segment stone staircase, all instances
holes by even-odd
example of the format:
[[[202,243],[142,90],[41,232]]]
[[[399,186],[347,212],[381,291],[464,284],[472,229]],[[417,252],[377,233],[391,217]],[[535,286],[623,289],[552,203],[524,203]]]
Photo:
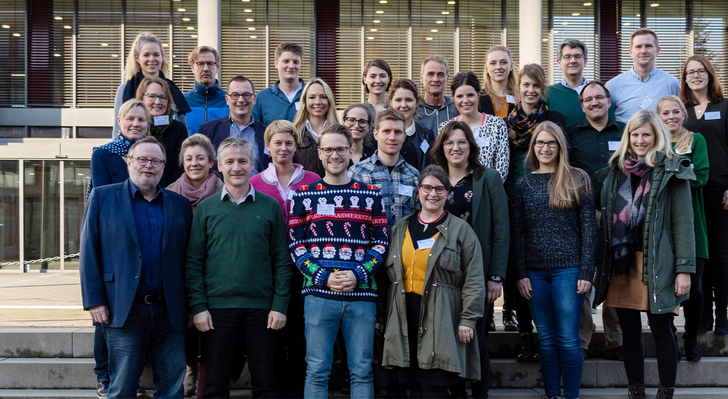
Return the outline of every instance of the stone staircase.
[[[0,328],[0,398],[80,398],[95,397],[96,380],[93,371],[93,328]],[[696,363],[681,361],[678,368],[676,398],[706,399],[721,398],[728,399],[728,336],[723,337],[708,333],[699,335],[699,349],[704,359]],[[520,344],[518,333],[498,331],[489,334],[488,344],[492,359],[491,386],[491,398],[540,398],[543,394],[539,364],[516,363],[514,358]],[[581,398],[626,398],[626,378],[622,362],[603,360],[604,342],[603,332],[595,332],[589,352],[590,358],[584,363]],[[646,356],[646,385],[657,387],[657,365],[654,356],[656,349],[650,333],[646,331],[643,335]],[[233,397],[251,397],[248,388],[250,378],[246,370],[232,393]],[[151,390],[153,386],[150,371],[148,366],[142,378],[142,387]],[[331,391],[331,397],[347,397],[337,389]],[[648,389],[648,397],[654,397],[655,389]],[[341,379],[332,377],[332,386]]]

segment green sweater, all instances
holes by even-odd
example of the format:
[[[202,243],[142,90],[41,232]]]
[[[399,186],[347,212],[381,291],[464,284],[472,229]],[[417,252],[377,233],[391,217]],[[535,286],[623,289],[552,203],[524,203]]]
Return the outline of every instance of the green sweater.
[[[292,268],[280,205],[271,197],[256,190],[254,200],[247,198],[243,203],[236,205],[226,197],[223,201],[220,192],[198,203],[193,219],[191,232],[187,248],[185,268],[185,284],[192,313],[197,314],[211,308],[241,308],[268,309],[286,314],[290,296],[289,291]]]
[[[702,188],[707,184],[709,173],[709,161],[706,140],[701,134],[694,134],[692,146],[689,152],[680,154],[691,160],[693,169],[696,179],[690,181],[691,190],[694,215],[694,225],[696,249],[696,257],[700,258],[709,259],[708,251],[707,230]],[[672,142],[673,150],[676,143]]]
[[[558,111],[564,115],[566,122],[566,126],[579,122],[586,117],[583,111],[576,91],[563,85],[562,83],[557,83],[549,86],[546,92],[545,101],[550,111]],[[614,105],[612,104],[609,110],[609,116],[616,120],[614,112]]]

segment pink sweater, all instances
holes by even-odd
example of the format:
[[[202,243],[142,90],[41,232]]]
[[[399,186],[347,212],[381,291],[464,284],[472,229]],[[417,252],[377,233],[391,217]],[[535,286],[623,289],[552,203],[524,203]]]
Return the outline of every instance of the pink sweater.
[[[259,191],[276,199],[281,207],[282,213],[287,227],[288,214],[287,209],[290,203],[290,196],[298,187],[315,182],[321,179],[316,173],[303,170],[303,166],[298,164],[294,164],[295,170],[287,187],[283,187],[279,184],[275,166],[269,162],[269,166],[262,172],[250,178],[250,182],[255,190]]]

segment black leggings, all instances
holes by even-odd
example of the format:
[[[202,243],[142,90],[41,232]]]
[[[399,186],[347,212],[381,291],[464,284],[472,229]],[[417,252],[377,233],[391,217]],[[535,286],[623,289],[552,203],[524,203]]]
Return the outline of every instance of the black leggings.
[[[701,258],[696,258],[696,273],[691,273],[691,286],[689,299],[684,304],[685,330],[683,337],[684,340],[696,341],[698,330],[703,311],[703,297],[702,278],[705,259]]]
[[[624,365],[629,384],[644,384],[644,351],[641,338],[642,324],[640,311],[631,309],[617,308],[617,314],[622,328]],[[655,341],[655,346],[660,349],[657,352],[657,359],[660,385],[664,387],[675,387],[678,348],[674,338],[671,326],[674,314],[654,314],[647,312],[650,328]]]
[[[715,301],[719,309],[725,309],[728,298],[728,245],[726,245],[728,238],[728,211],[723,209],[722,200],[725,191],[728,190],[728,186],[721,186],[719,187],[708,187],[704,188],[704,202],[710,259],[706,264],[705,268],[706,284],[704,284],[704,293],[706,298],[710,298],[711,284],[715,295]],[[710,316],[712,316],[712,306]]]
[[[447,387],[443,387],[431,385],[415,383],[410,383],[410,398],[445,398],[449,397],[448,389]]]

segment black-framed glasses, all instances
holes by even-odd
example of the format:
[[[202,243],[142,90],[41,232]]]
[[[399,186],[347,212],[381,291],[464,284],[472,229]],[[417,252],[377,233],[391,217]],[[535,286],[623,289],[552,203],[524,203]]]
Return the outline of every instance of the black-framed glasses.
[[[214,62],[209,62],[197,61],[196,63],[195,61],[195,66],[199,69],[204,69],[205,65],[206,66],[211,69],[216,67],[218,63]]]
[[[147,163],[151,162],[151,165],[156,168],[160,166],[166,162],[163,160],[155,159],[151,159],[143,157],[131,157],[131,158],[136,160],[139,165],[143,167],[147,165]]]
[[[545,145],[552,149],[557,147],[559,142],[555,141],[548,141],[536,140],[534,144],[535,148],[541,148],[545,146]]]
[[[695,70],[689,70],[685,73],[687,77],[698,76],[700,77],[705,76],[706,72],[707,72],[706,69],[699,69]]]
[[[253,93],[246,92],[244,93],[229,93],[228,95],[233,101],[237,101],[241,96],[245,101],[250,101],[254,95]]]
[[[432,192],[433,188],[435,190],[436,194],[440,195],[446,192],[447,190],[445,186],[434,186],[423,184],[419,185],[419,186],[424,192],[428,194]]]
[[[573,58],[574,60],[578,60],[577,61],[582,59],[586,57],[582,54],[564,54],[560,57],[563,59],[569,61]]]
[[[329,157],[333,155],[334,151],[336,152],[338,156],[342,157],[346,154],[349,149],[349,147],[335,147],[337,148],[329,147],[321,147],[320,149],[325,156]]]
[[[151,102],[156,102],[157,99],[159,99],[161,103],[165,103],[168,102],[169,98],[165,95],[160,95],[153,93],[145,93],[144,96]]]
[[[362,119],[358,119],[351,117],[347,117],[343,119],[345,123],[350,126],[354,126],[356,123],[360,127],[364,128],[368,126],[370,121]]]
[[[606,99],[607,97],[604,95],[596,95],[598,96],[588,97],[584,98],[582,102],[587,103],[587,104],[592,102],[595,98],[598,101],[602,101]]]

